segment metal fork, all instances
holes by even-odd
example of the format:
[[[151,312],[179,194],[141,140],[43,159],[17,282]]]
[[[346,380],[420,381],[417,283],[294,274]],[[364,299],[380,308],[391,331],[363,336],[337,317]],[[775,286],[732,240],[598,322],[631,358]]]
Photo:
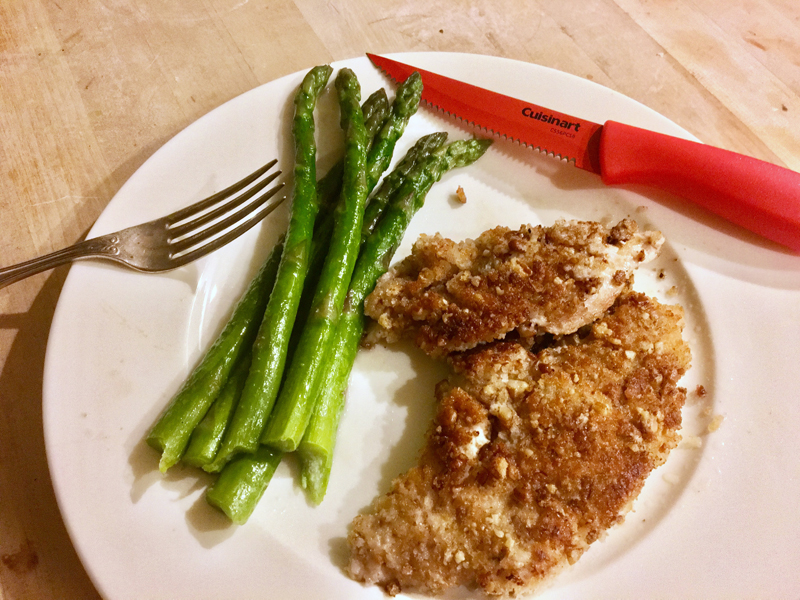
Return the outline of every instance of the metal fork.
[[[88,239],[44,256],[12,266],[0,269],[0,288],[35,274],[78,259],[99,258],[115,261],[142,272],[163,272],[182,266],[221,247],[247,231],[275,209],[286,198],[282,197],[269,202],[285,184],[280,183],[257,195],[282,173],[278,170],[261,179],[278,161],[273,160],[238,182],[207,198],[164,217],[99,237]],[[230,197],[247,188],[238,196]]]

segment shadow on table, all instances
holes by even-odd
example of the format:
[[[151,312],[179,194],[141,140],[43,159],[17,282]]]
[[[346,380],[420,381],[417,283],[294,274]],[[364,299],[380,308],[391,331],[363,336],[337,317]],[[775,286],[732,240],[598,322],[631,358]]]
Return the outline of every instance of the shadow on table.
[[[43,378],[47,340],[57,300],[67,274],[64,268],[49,275],[27,312],[11,314],[0,314],[0,329],[6,334],[15,331],[0,378],[0,467],[0,523],[13,525],[12,535],[4,528],[4,535],[0,540],[0,589],[8,600],[27,597],[35,588],[42,597],[91,599],[100,597],[83,568],[70,540],[58,508],[47,465],[42,420]]]
[[[61,267],[50,273],[26,312],[0,314],[0,335],[14,339],[8,348],[0,380],[0,524],[13,524],[12,536],[4,526],[0,542],[0,590],[3,600],[31,597],[33,589],[38,597],[100,599],[73,546],[58,507],[47,462],[43,428],[43,380],[47,342],[57,302],[68,273],[68,267]],[[156,140],[121,165],[95,188],[82,195],[88,198],[111,198],[120,186],[165,140]],[[62,224],[65,231],[79,231],[89,222],[77,242],[85,239],[96,215],[97,206],[77,206],[71,217],[74,222]],[[5,293],[14,293],[12,288]]]

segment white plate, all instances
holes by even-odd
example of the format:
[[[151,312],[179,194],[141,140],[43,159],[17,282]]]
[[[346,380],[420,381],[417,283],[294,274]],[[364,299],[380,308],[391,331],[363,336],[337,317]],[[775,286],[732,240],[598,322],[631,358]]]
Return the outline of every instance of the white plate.
[[[350,387],[328,496],[320,508],[311,508],[294,482],[292,464],[282,464],[248,525],[236,528],[204,503],[203,491],[210,479],[192,470],[176,468],[163,478],[156,470],[157,455],[140,441],[223,322],[231,306],[285,224],[286,211],[210,257],[168,275],[144,275],[92,262],[74,265],[65,284],[51,330],[44,379],[44,424],[48,456],[58,502],[75,546],[96,586],[107,599],[197,598],[381,598],[381,591],[354,583],[344,575],[346,525],[414,461],[432,411],[433,387],[444,371],[412,348],[374,349],[359,355]],[[432,191],[397,256],[405,255],[420,232],[439,232],[459,239],[498,224],[549,223],[559,217],[615,221],[628,215],[665,233],[669,241],[658,263],[641,268],[635,287],[684,305],[695,364],[683,384],[691,391],[702,384],[710,394],[700,401],[693,392],[684,413],[686,434],[700,436],[702,447],[676,449],[665,466],[651,476],[631,516],[553,583],[542,598],[795,597],[799,596],[800,528],[795,502],[800,495],[800,382],[800,258],[677,201],[651,192],[606,188],[594,176],[535,152],[499,140],[476,165],[447,175]],[[211,193],[277,155],[289,172],[291,98],[302,72],[259,87],[223,105],[184,130],[149,159],[121,189],[91,231],[95,235],[154,218]],[[680,136],[689,134],[652,110],[601,86],[557,71],[504,59],[460,54],[420,53],[401,55],[399,59],[599,122],[614,119]],[[331,164],[339,137],[337,108],[330,93],[319,110],[321,163]],[[441,128],[463,138],[470,133],[424,109],[412,119],[397,156],[422,134]],[[361,79],[364,97],[379,86],[392,87],[363,57],[334,64],[354,68]],[[712,415],[726,417],[717,433],[705,433]],[[466,206],[452,200],[458,184],[467,192]]]

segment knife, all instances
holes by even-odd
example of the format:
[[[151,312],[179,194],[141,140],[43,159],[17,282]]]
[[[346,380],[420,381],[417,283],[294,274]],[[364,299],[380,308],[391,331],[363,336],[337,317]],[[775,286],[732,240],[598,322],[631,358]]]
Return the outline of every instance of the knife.
[[[800,173],[767,162],[726,150],[613,121],[599,124],[482,88],[373,54],[366,54],[376,66],[397,82],[402,82],[415,71],[421,75],[423,83],[422,101],[469,123],[572,162],[577,167],[599,175],[606,185],[637,184],[660,189],[693,202],[728,220],[800,253]]]

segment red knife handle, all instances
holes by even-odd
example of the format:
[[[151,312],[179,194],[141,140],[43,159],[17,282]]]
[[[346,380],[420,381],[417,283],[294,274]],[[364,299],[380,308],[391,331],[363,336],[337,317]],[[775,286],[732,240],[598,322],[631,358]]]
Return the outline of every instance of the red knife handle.
[[[714,147],[638,128],[609,120],[604,125],[600,139],[600,165],[602,181],[607,184],[639,184],[664,190],[693,202],[737,224],[800,253],[800,173],[763,161]]]

